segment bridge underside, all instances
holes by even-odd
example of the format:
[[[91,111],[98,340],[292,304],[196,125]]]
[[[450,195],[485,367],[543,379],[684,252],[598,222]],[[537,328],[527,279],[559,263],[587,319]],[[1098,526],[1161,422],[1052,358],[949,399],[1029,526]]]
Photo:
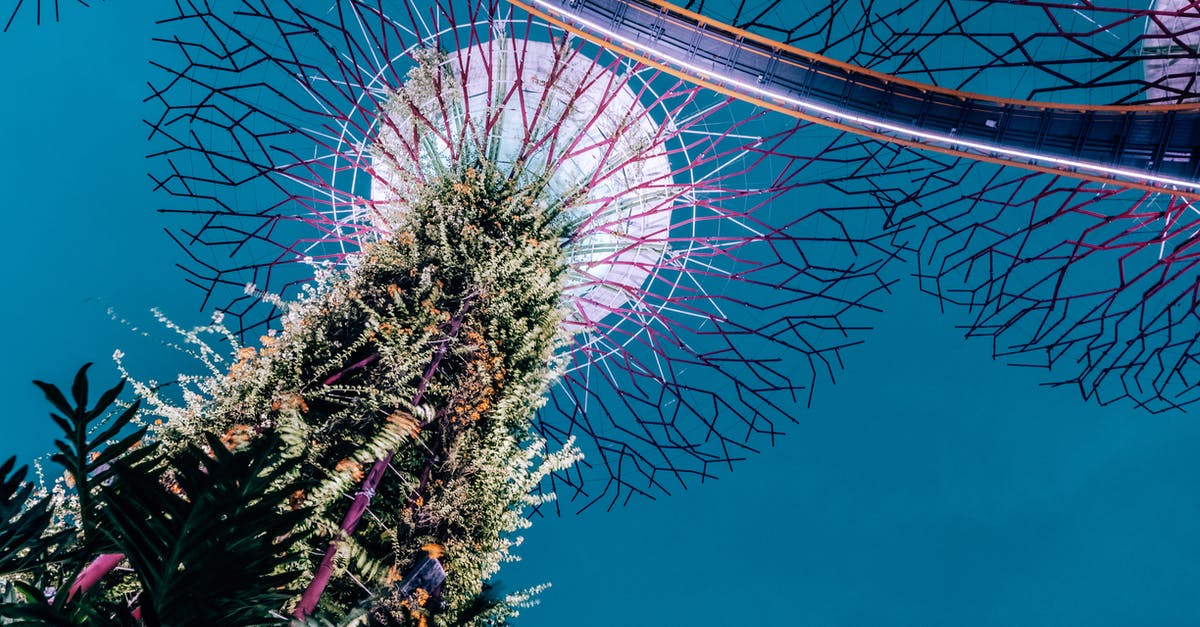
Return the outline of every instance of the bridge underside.
[[[648,0],[511,0],[515,4],[593,42],[727,94],[807,120],[892,142],[1097,181],[1114,181],[1123,186],[1165,192],[1194,199],[1200,196],[1200,105],[1074,107],[983,96],[906,81],[821,57],[712,21],[691,12]]]

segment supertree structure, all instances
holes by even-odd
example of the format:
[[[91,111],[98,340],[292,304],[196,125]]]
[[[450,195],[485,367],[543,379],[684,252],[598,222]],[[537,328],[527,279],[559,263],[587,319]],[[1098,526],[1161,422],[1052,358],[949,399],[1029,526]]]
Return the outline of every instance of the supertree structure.
[[[905,150],[776,117],[595,48],[497,3],[346,3],[244,2],[232,7],[193,2],[163,22],[170,54],[151,97],[162,113],[148,123],[156,146],[154,180],[192,224],[173,234],[189,251],[191,279],[245,343],[261,335],[262,350],[246,345],[228,376],[208,387],[203,429],[223,431],[234,442],[265,429],[288,429],[324,487],[316,495],[351,495],[350,514],[339,498],[325,502],[327,548],[299,612],[310,612],[331,574],[353,560],[349,578],[333,578],[333,602],[347,603],[358,590],[424,568],[417,545],[445,544],[450,612],[464,612],[506,546],[490,532],[446,531],[454,459],[461,460],[498,425],[517,435],[531,428],[553,449],[577,444],[585,459],[570,469],[556,467],[534,491],[555,493],[572,510],[665,494],[703,480],[774,439],[821,380],[833,379],[847,348],[858,343],[905,247],[892,215],[925,158]],[[186,439],[197,414],[176,412],[161,437]],[[476,563],[461,538],[476,537]]]
[[[769,441],[819,379],[832,377],[872,307],[867,297],[887,289],[886,263],[900,254],[888,211],[911,190],[910,173],[925,158],[869,141],[782,121],[575,42],[551,62],[556,32],[523,18],[508,19],[503,5],[400,7],[384,13],[376,3],[342,3],[315,15],[297,6],[244,5],[235,16],[193,6],[165,24],[177,32],[202,25],[206,38],[168,40],[181,58],[154,92],[164,113],[149,124],[160,145],[156,184],[179,200],[167,210],[201,217],[200,227],[186,227],[175,235],[192,254],[191,279],[247,338],[264,331],[273,313],[257,301],[260,291],[287,294],[312,274],[306,262],[340,264],[357,253],[362,241],[389,231],[380,204],[409,188],[394,188],[377,151],[398,135],[380,134],[379,113],[420,50],[480,50],[448,58],[463,94],[459,110],[442,113],[429,124],[454,129],[480,124],[504,136],[529,136],[536,127],[557,140],[537,145],[537,160],[559,165],[550,186],[564,191],[582,185],[593,192],[572,215],[565,298],[571,347],[562,350],[567,370],[537,424],[553,442],[577,435],[589,456],[575,476],[557,475],[568,488],[561,500],[614,503],[634,493],[659,494],[746,454],[756,434]],[[497,118],[486,107],[508,110],[535,99],[519,59],[538,59],[538,77],[567,63],[584,84],[556,97],[576,100],[589,117],[561,121],[562,107],[541,106]],[[610,149],[617,113],[642,139]],[[490,147],[507,163],[516,145]],[[589,467],[602,479],[599,485],[583,485]],[[481,44],[504,40],[504,54]],[[519,118],[522,124],[509,133],[498,130]],[[474,78],[501,69],[510,77]]]
[[[873,0],[806,4],[803,11],[792,11],[785,0],[750,3],[732,3],[692,0],[677,4],[734,26],[865,68],[935,86],[981,94],[1002,94],[1042,102],[1078,104],[1174,104],[1191,101],[1197,89],[1195,54],[1198,8],[1189,0],[1151,0],[1147,2],[1043,2],[1031,0],[991,0],[963,5],[944,0],[913,0],[884,3]]]
[[[340,476],[325,493],[351,490],[362,480],[355,464],[372,464],[314,576],[323,586],[345,546],[362,557],[361,577],[379,579],[391,527],[407,528],[390,570],[418,569],[412,542],[449,539],[419,525],[425,501],[440,503],[438,467],[480,423],[535,430],[552,448],[579,444],[585,460],[569,469],[558,467],[536,488],[577,509],[663,494],[705,479],[774,438],[821,379],[832,379],[907,252],[916,250],[922,287],[968,315],[968,334],[991,337],[996,354],[1044,366],[1104,402],[1126,397],[1153,410],[1191,403],[1190,277],[1188,199],[920,152],[798,122],[742,104],[580,40],[499,4],[346,2],[324,4],[244,2],[234,8],[181,4],[162,41],[173,52],[152,92],[162,114],[148,122],[158,147],[154,181],[193,222],[173,234],[192,256],[187,271],[244,342],[264,333],[261,354],[247,347],[231,378],[252,382],[219,389],[213,398],[257,398],[267,415],[291,408],[302,415],[313,471]],[[861,66],[954,89],[988,93],[1019,71],[1030,98],[1087,104],[1177,102],[1191,94],[1191,6],[1127,9],[1028,2],[879,4],[829,5],[787,29],[769,25],[772,7],[735,10],[729,21]],[[271,389],[280,337],[296,350],[302,376]],[[229,435],[262,428],[228,407],[209,422]],[[474,591],[495,567],[454,565]],[[385,474],[397,466],[418,488],[386,487]],[[339,434],[349,426],[379,433],[368,443]],[[515,405],[495,414],[490,403],[512,392]],[[399,345],[384,337],[399,326],[409,332]],[[510,328],[529,318],[537,321],[522,337]],[[522,383],[506,390],[500,381],[513,372]],[[378,528],[357,528],[365,511]]]
[[[185,225],[171,233],[191,257],[185,268],[219,318],[212,326],[236,353],[232,364],[185,330],[210,374],[182,378],[182,403],[173,403],[153,385],[137,385],[150,410],[168,420],[152,429],[159,450],[214,459],[281,447],[292,513],[303,511],[308,554],[292,561],[306,588],[286,609],[298,618],[365,608],[375,621],[403,623],[503,621],[525,597],[492,598],[487,587],[530,509],[608,507],[702,483],[774,439],[824,380],[832,380],[910,254],[922,287],[967,316],[968,335],[989,337],[997,356],[1051,369],[1056,378],[1106,402],[1126,397],[1155,412],[1193,402],[1193,192],[1170,193],[1162,186],[1079,181],[1041,164],[1031,172],[955,157],[971,151],[922,152],[912,141],[845,125],[745,103],[735,90],[708,91],[690,75],[624,52],[617,43],[569,33],[500,2],[244,1],[235,4],[179,3],[163,25],[161,72],[152,85],[153,180]],[[1162,2],[1147,10],[1041,2],[936,2],[825,4],[786,28],[769,19],[780,4],[738,5],[725,20],[858,66],[952,90],[990,92],[1019,78],[1029,97],[1063,103],[1186,104],[1195,94],[1197,9],[1192,3]],[[69,590],[83,592],[126,557],[142,573],[139,555],[107,554],[98,557]],[[846,69],[841,104],[879,87],[891,99],[891,86]],[[168,469],[154,480],[184,502],[191,500],[194,474]],[[725,36],[720,45],[733,72],[742,44]],[[769,53],[756,83],[769,85],[778,54]],[[1191,167],[1196,155],[1148,150]],[[638,9],[666,16],[673,8],[648,0]]]

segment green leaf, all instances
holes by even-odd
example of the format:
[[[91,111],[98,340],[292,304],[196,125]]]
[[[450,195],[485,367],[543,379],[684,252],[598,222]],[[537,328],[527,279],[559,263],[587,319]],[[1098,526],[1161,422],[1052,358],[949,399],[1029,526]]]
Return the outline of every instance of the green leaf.
[[[89,362],[82,366],[75,376],[72,386],[72,393],[76,406],[80,408],[86,407],[87,403],[88,385],[86,372],[93,363]]]
[[[15,468],[15,457],[7,459],[0,467],[0,576],[26,571],[61,559],[65,554],[64,545],[70,535],[69,531],[47,533],[52,515],[48,496],[31,501],[33,485],[24,481],[28,471],[27,465]]]
[[[105,448],[90,465],[89,470],[90,481],[94,484],[101,484],[113,475],[112,462],[119,458],[125,459],[129,463],[134,463],[153,454],[153,451],[149,447],[138,450],[133,450],[135,446],[143,441],[147,429],[142,429]]]
[[[49,603],[42,591],[35,585],[19,580],[15,580],[6,584],[0,592],[0,622],[6,625],[55,626],[126,625],[137,625],[124,603],[98,601],[93,598],[77,599],[68,609],[62,601],[65,595],[59,595],[54,604]]]
[[[65,432],[69,433],[72,428],[69,421],[61,416],[55,413],[51,413],[51,418],[59,428]]]
[[[74,410],[56,386],[40,381],[36,380],[32,382],[40,388],[48,401],[63,414],[67,416],[73,416]]]
[[[65,437],[53,441],[57,452],[49,458],[71,475],[78,498],[79,559],[87,559],[92,556],[82,554],[106,552],[111,548],[106,536],[97,530],[100,520],[97,499],[98,486],[110,478],[109,467],[113,461],[129,454],[146,433],[146,429],[140,429],[110,445],[109,441],[120,436],[135,416],[139,406],[137,402],[120,413],[114,414],[109,412],[124,387],[124,380],[102,393],[95,406],[88,409],[88,386],[87,375],[90,363],[80,368],[73,381],[71,391],[74,407],[56,385],[40,381],[33,381],[58,412],[50,415]],[[89,434],[97,431],[99,435],[89,439]],[[72,567],[83,566],[72,562]]]
[[[118,435],[131,421],[135,417],[140,405],[140,401],[137,401],[118,416],[110,420],[111,425],[88,444],[89,450],[97,450],[107,441],[112,439]],[[139,433],[144,434],[148,428],[142,428]]]
[[[207,450],[192,445],[167,462],[156,454],[131,463],[127,457],[112,463],[113,483],[101,492],[106,505],[104,530],[130,561],[142,585],[141,607],[146,625],[255,625],[279,622],[270,617],[292,594],[297,573],[285,568],[303,549],[304,534],[295,532],[311,511],[286,511],[287,498],[302,485],[292,479],[300,461],[282,457],[283,445],[275,435],[255,439],[244,449],[231,453],[210,433]],[[160,478],[168,474],[187,497],[172,492]]]
[[[89,420],[97,417],[111,406],[124,388],[126,381],[122,378],[115,386],[104,392],[98,400],[96,405],[88,414]],[[135,406],[141,401],[135,402]]]

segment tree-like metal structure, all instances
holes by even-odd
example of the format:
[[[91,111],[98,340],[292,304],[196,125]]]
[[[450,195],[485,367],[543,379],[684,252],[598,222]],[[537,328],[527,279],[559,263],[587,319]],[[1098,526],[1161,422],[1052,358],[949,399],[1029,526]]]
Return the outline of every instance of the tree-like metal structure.
[[[564,375],[539,419],[540,432],[556,444],[574,435],[584,441],[588,460],[548,484],[578,508],[665,493],[704,479],[774,439],[820,380],[831,379],[900,269],[894,262],[913,252],[922,289],[936,296],[969,336],[989,339],[997,358],[1049,370],[1051,380],[1104,403],[1126,399],[1153,412],[1196,401],[1194,206],[1186,199],[914,151],[799,124],[724,99],[573,40],[571,56],[617,77],[593,101],[613,103],[624,89],[637,95],[626,114],[652,125],[653,155],[626,165],[660,173],[623,187],[613,165],[594,184],[616,186],[592,201],[593,216],[578,216],[572,282],[564,296],[576,311]],[[168,210],[202,218],[174,234],[193,256],[189,271],[212,305],[237,316],[244,334],[270,323],[271,311],[242,286],[287,294],[309,276],[304,261],[342,263],[377,226],[369,216],[382,188],[368,148],[378,136],[380,106],[421,49],[460,50],[491,40],[553,42],[563,35],[497,4],[415,6],[345,1],[312,13],[297,3],[278,8],[252,2],[228,13],[194,4],[167,22],[176,58],[160,65],[168,77],[154,91],[164,114],[149,125],[162,146],[154,180],[179,201]],[[961,90],[1008,94],[1020,83],[1026,98],[1086,104],[1184,102],[1195,92],[1197,9],[1175,1],[1139,9],[1046,2],[988,2],[970,6],[913,0],[907,3],[822,4],[791,25],[777,4],[689,7],[800,47],[890,74]],[[609,143],[591,140],[540,158],[572,161]],[[468,108],[507,107],[521,90],[468,101]],[[564,136],[604,125],[597,117],[564,126]],[[456,68],[464,85],[489,60]],[[536,107],[525,128],[549,122]]]
[[[164,23],[164,53],[152,98],[162,113],[148,122],[155,145],[153,180],[190,224],[172,233],[191,255],[190,281],[249,338],[267,329],[276,314],[262,293],[295,294],[311,274],[310,263],[340,265],[357,253],[362,242],[388,230],[384,207],[406,190],[386,163],[414,158],[388,146],[419,146],[382,111],[422,55],[446,54],[446,80],[460,87],[454,108],[436,100],[412,110],[431,128],[442,128],[434,152],[452,158],[460,136],[486,136],[498,162],[553,164],[553,171],[574,173],[548,185],[584,208],[571,213],[572,235],[563,245],[569,260],[562,376],[536,426],[553,445],[575,437],[587,456],[583,463],[547,483],[571,509],[616,505],[636,495],[653,497],[695,484],[774,440],[822,380],[832,380],[896,276],[907,236],[893,211],[922,184],[912,180],[929,169],[928,156],[800,123],[713,94],[569,37],[498,2],[389,3],[361,0],[322,3],[247,1],[232,6],[190,2]],[[568,89],[544,87],[562,73],[579,74]],[[418,184],[432,162],[421,156],[413,173]]]
[[[191,280],[251,338],[285,312],[284,330],[238,352],[239,362],[208,379],[213,398],[180,410],[185,421],[163,441],[226,430],[208,444],[235,450],[266,430],[279,430],[307,461],[304,471],[327,479],[312,496],[298,489],[290,499],[320,501],[326,552],[294,614],[308,617],[349,553],[375,585],[392,587],[398,616],[422,617],[447,580],[439,541],[415,547],[425,535],[457,546],[452,615],[470,614],[503,553],[528,485],[509,473],[537,455],[527,417],[548,382],[558,381],[535,427],[568,458],[577,439],[589,456],[584,466],[552,475],[544,487],[580,509],[661,494],[707,479],[774,437],[820,381],[832,379],[909,252],[916,254],[922,287],[967,314],[968,335],[991,337],[996,354],[1046,368],[1104,403],[1127,398],[1153,411],[1194,403],[1195,223],[1187,196],[1141,192],[931,155],[782,119],[583,42],[494,2],[415,4],[346,0],[307,3],[246,0],[235,6],[179,2],[162,43],[172,51],[150,96],[162,113],[148,123],[157,146],[155,182],[193,224],[173,234],[192,256]],[[957,89],[990,91],[1022,74],[1031,97],[1155,103],[1191,100],[1197,67],[1194,3],[1163,2],[1144,10],[1039,2],[990,2],[964,10],[950,3],[863,4],[861,19],[844,22],[846,6],[830,4],[794,28],[769,28],[741,2],[730,20],[865,66]],[[480,455],[459,491],[452,459],[465,447]],[[343,578],[329,607],[349,608],[359,591]],[[486,502],[488,515],[471,516],[468,507],[429,508],[425,496],[437,504]],[[356,488],[340,527],[329,522]],[[102,557],[93,564],[98,574],[117,563]],[[469,444],[479,434],[501,451]],[[552,370],[553,338],[564,338]],[[375,430],[369,442],[343,436]],[[309,283],[314,264],[330,269]],[[1032,9],[1044,22],[1016,17]]]

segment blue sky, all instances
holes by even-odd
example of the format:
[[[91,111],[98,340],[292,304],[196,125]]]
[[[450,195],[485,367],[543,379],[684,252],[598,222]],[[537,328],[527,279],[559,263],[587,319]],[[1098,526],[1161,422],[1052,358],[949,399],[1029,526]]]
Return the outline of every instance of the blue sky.
[[[1189,415],[1149,416],[1128,408],[1101,408],[1082,402],[1073,391],[1038,387],[1038,373],[993,363],[985,344],[965,342],[932,300],[902,282],[864,345],[850,352],[837,386],[825,386],[780,443],[721,479],[659,501],[537,522],[521,551],[525,561],[507,568],[500,578],[510,586],[555,583],[518,625],[725,625],[1200,625],[1200,536],[1194,532],[1200,517],[1200,425]],[[180,357],[109,319],[106,307],[146,324],[154,339],[167,338],[147,313],[155,305],[185,325],[206,320],[176,264],[183,257],[167,239],[145,169],[145,103],[156,12],[149,3],[122,2],[72,14],[64,24],[21,28],[0,36],[2,178],[10,257],[5,265],[3,393],[8,402],[1,455],[20,454],[25,461],[49,448],[53,431],[31,378],[65,383],[82,361],[97,361],[96,379],[117,377],[109,356],[120,346],[144,376],[164,378],[182,366]]]

